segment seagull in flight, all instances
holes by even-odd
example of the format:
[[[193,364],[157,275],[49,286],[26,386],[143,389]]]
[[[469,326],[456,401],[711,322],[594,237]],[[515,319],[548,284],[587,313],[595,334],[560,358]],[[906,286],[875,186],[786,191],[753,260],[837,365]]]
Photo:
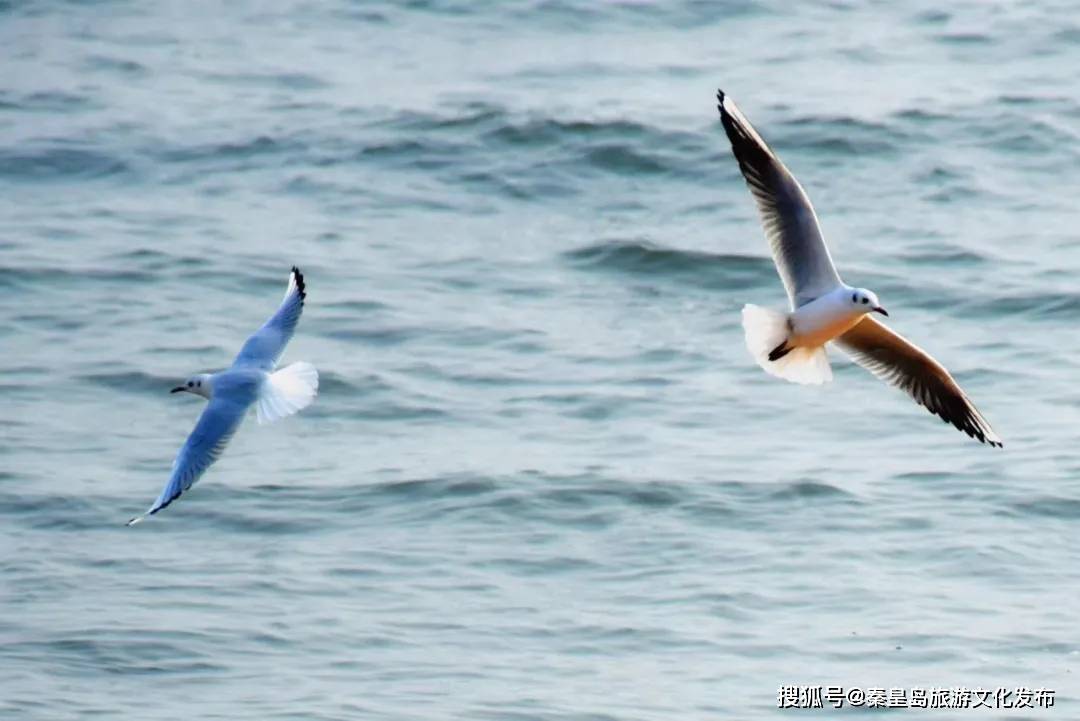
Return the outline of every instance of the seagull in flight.
[[[285,296],[277,311],[246,342],[230,368],[214,374],[205,373],[192,376],[184,384],[172,389],[172,393],[187,392],[206,398],[209,402],[174,461],[171,474],[161,493],[146,512],[130,520],[127,525],[133,525],[165,508],[191,487],[220,456],[251,406],[255,406],[259,423],[269,423],[293,414],[309,405],[315,398],[318,387],[318,372],[309,362],[297,362],[275,371],[277,362],[294,333],[302,312],[306,293],[304,277],[295,265],[291,270]]]
[[[769,374],[797,383],[822,384],[833,378],[824,344],[832,342],[877,377],[907,392],[916,402],[976,440],[1001,448],[1003,442],[947,370],[929,354],[891,329],[873,315],[889,316],[875,292],[847,285],[840,278],[825,243],[813,207],[801,186],[723,90],[717,93],[719,113],[735,157],[758,208],[773,258],[790,300],[791,312],[780,312],[747,304],[741,312],[747,346],[758,364]]]

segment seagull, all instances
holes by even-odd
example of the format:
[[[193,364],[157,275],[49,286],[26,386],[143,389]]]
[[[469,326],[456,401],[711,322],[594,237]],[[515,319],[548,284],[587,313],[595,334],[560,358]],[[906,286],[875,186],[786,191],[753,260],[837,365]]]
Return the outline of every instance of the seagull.
[[[251,406],[255,405],[259,424],[269,423],[293,414],[309,405],[315,398],[318,387],[318,372],[309,362],[297,362],[276,371],[276,363],[293,335],[302,312],[306,293],[304,277],[295,265],[291,270],[285,296],[279,308],[246,342],[230,368],[220,372],[193,375],[183,384],[172,389],[171,393],[187,392],[206,398],[209,402],[173,463],[171,474],[163,490],[146,512],[130,520],[127,525],[133,525],[165,508],[191,487],[220,456]]]
[[[917,403],[978,441],[1001,448],[1002,440],[939,361],[871,315],[889,316],[875,292],[847,285],[840,278],[821,233],[816,214],[803,188],[726,94],[718,90],[718,110],[737,162],[758,208],[775,263],[790,300],[791,311],[784,313],[747,304],[741,312],[747,347],[760,366],[769,374],[797,383],[822,384],[833,378],[824,344],[834,342],[857,363],[882,380],[907,392]]]

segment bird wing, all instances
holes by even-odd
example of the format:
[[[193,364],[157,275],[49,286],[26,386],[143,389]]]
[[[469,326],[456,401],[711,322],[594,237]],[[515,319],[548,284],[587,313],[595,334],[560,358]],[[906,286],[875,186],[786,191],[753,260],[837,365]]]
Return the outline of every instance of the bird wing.
[[[968,435],[982,442],[1001,447],[1003,442],[945,368],[926,352],[873,317],[865,316],[860,322],[834,341],[855,361],[881,379],[905,391],[919,404]]]
[[[219,457],[239,426],[245,414],[247,406],[227,398],[214,398],[207,405],[174,461],[171,474],[163,490],[149,509],[143,514],[132,519],[127,524],[132,525],[163,509],[192,486]]]
[[[281,304],[275,313],[247,340],[234,362],[234,366],[250,366],[269,371],[273,369],[294,333],[302,312],[306,293],[304,279],[299,269],[294,266],[291,270],[287,291]]]
[[[756,202],[775,263],[794,309],[811,301],[840,285],[841,281],[822,236],[816,215],[809,199],[798,182],[760,136],[730,98],[718,90],[718,107],[723,125],[742,173]]]

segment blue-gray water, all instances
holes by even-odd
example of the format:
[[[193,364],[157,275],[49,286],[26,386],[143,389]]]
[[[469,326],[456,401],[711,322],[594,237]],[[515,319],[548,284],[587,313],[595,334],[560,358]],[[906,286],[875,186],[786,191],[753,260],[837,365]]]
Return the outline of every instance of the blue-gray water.
[[[1080,472],[1079,362],[1080,25],[1075,4],[1031,3],[541,2],[432,2],[259,3],[6,2],[0,10],[0,549],[0,716],[6,719],[514,719],[615,721],[802,717],[776,708],[779,685],[1045,687],[1058,691],[1053,711],[951,711],[942,718],[1075,718],[1080,697]],[[744,302],[783,308],[785,298],[714,108],[717,86],[729,92],[809,190],[845,280],[877,290],[897,327],[949,366],[1006,442],[1003,452],[975,443],[834,353],[835,383],[818,390],[766,377],[744,350],[738,310]],[[308,308],[284,360],[311,360],[323,373],[316,405],[272,427],[246,422],[221,461],[181,501],[137,528],[122,524],[153,501],[203,401],[166,392],[190,373],[223,367],[279,301],[291,263],[308,276]]]

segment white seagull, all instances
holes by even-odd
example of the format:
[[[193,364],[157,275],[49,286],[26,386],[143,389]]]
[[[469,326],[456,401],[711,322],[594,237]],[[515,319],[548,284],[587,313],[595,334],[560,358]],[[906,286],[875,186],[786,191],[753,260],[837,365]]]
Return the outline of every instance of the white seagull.
[[[826,246],[812,206],[803,188],[723,91],[718,91],[718,109],[735,157],[757,205],[775,263],[790,300],[791,312],[783,313],[747,304],[742,312],[747,347],[762,368],[770,374],[796,383],[821,384],[833,378],[824,345],[831,341],[877,377],[907,392],[915,401],[971,437],[994,446],[1003,446],[1002,441],[946,369],[926,352],[892,330],[870,313],[888,315],[874,292],[849,286],[840,279]]]
[[[159,496],[145,513],[130,520],[127,525],[135,524],[165,508],[193,485],[219,457],[251,406],[255,405],[259,423],[269,423],[290,415],[308,406],[316,396],[318,385],[318,372],[309,362],[297,362],[275,371],[276,363],[293,335],[302,312],[306,293],[303,275],[293,266],[285,296],[279,308],[245,344],[229,369],[218,373],[194,375],[185,384],[172,389],[172,393],[187,392],[207,398],[209,402],[174,461],[169,479]]]

